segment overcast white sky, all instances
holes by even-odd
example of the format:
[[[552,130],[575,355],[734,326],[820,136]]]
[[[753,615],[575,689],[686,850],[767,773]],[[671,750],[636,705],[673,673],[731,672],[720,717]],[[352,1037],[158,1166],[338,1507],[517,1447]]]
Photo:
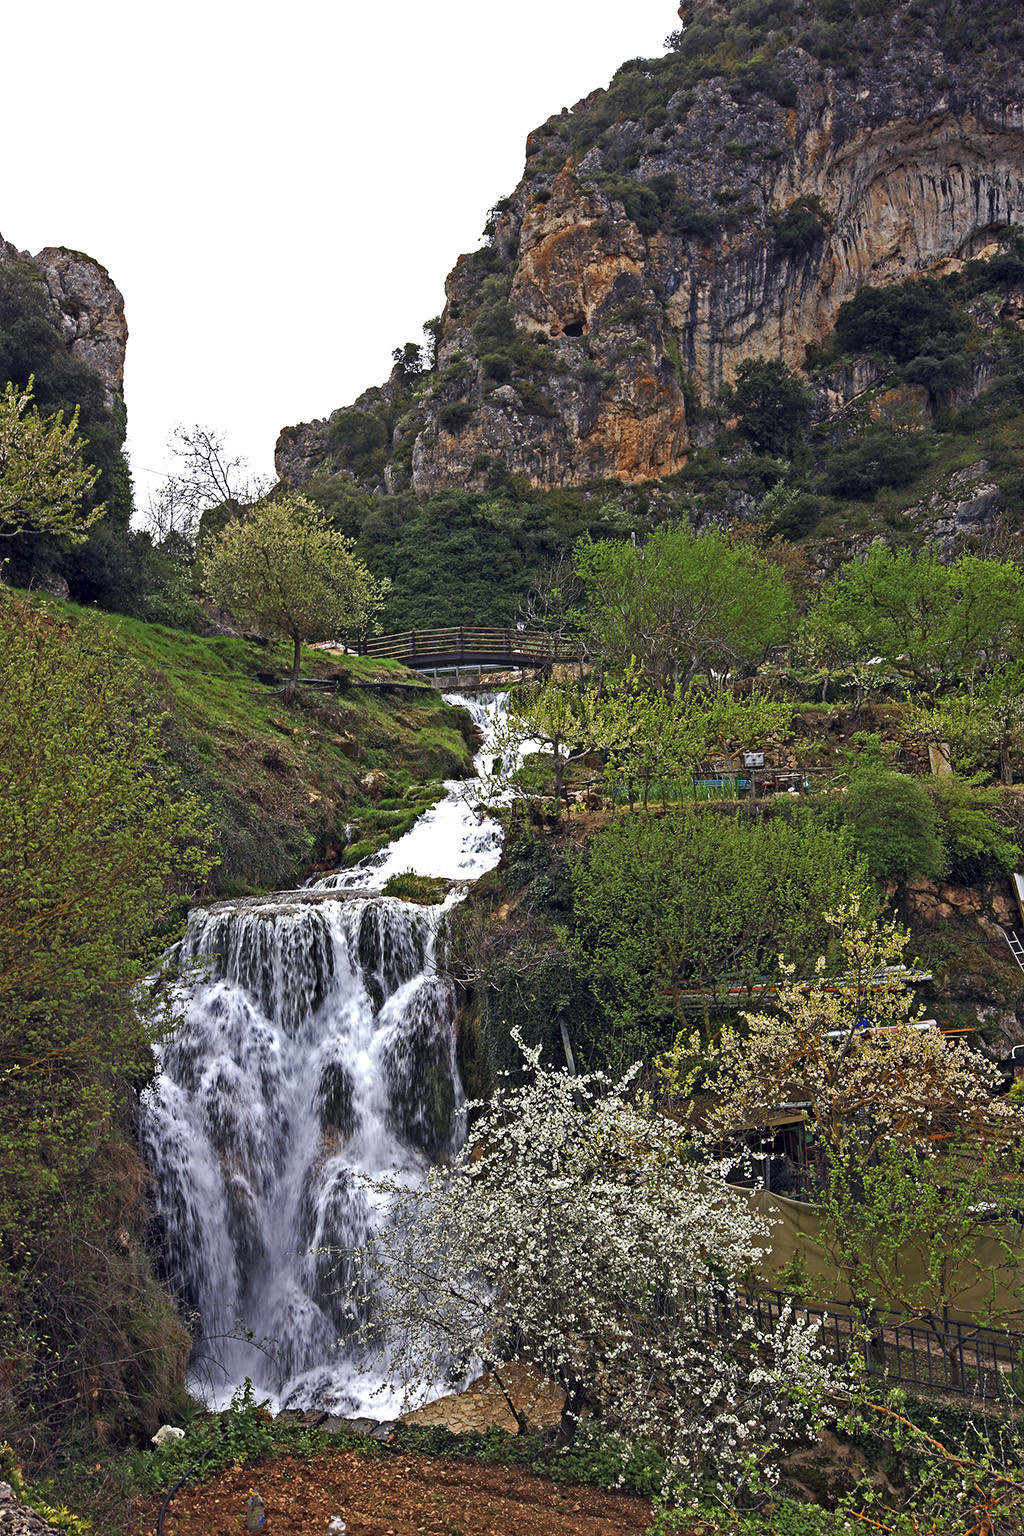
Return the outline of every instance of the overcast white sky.
[[[388,376],[394,346],[420,338],[421,323],[443,307],[443,280],[460,253],[477,247],[488,210],[520,178],[526,134],[552,113],[605,84],[625,58],[660,55],[664,37],[678,25],[674,0],[522,0],[503,6],[471,0],[398,0],[375,5],[306,0],[271,8],[237,0],[180,0],[171,7],[126,0],[48,0],[48,4],[5,6],[3,22],[5,149],[0,233],[23,251],[66,244],[102,261],[124,295],[130,335],[126,379],[130,451],[140,507],[167,467],[166,442],[177,423],[211,425],[260,473],[269,475],[279,428],[326,414]]]

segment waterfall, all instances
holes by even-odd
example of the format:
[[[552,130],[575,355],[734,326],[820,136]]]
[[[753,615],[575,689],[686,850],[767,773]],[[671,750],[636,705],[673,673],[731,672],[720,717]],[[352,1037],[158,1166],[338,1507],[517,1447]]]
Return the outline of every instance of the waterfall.
[[[461,894],[457,889],[440,905],[423,907],[378,894],[390,874],[408,871],[469,882],[498,863],[501,827],[477,811],[471,786],[452,780],[443,799],[385,851],[298,891],[217,904],[193,912],[175,956],[182,1023],[157,1049],[159,1073],[142,1106],[141,1145],[153,1177],[164,1272],[197,1339],[193,1368],[198,1384],[219,1400],[247,1376],[281,1406],[319,1408],[344,1415],[363,1411],[371,1397],[376,1416],[397,1407],[399,1393],[364,1373],[351,1339],[353,1320],[346,1255],[387,1218],[387,1210],[359,1180],[385,1171],[404,1182],[420,1180],[430,1162],[456,1149],[464,1133],[462,1090],[455,1064],[455,990],[436,964],[437,940],[445,912]],[[446,698],[469,709],[486,735],[476,771],[489,769],[499,699]],[[372,1310],[372,1294],[357,1303]]]

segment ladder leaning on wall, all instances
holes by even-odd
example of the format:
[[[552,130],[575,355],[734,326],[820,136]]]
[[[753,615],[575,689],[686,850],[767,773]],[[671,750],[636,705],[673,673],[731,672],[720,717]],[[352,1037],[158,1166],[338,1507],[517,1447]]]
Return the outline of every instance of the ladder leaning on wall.
[[[1024,971],[1024,947],[1013,929],[1004,929],[1002,933],[1021,970]],[[1018,873],[1013,873],[1011,880],[1019,911],[1024,923],[1024,878]]]

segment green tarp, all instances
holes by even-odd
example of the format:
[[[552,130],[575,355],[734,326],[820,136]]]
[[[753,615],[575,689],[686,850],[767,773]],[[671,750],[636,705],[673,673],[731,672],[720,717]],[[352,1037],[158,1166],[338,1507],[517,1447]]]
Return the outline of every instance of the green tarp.
[[[772,1248],[760,1267],[759,1279],[770,1287],[778,1287],[778,1274],[799,1255],[815,1291],[839,1306],[849,1302],[849,1295],[820,1242],[820,1223],[815,1206],[758,1190],[737,1190],[771,1222]],[[1024,1332],[1024,1305],[1006,1285],[1013,1286],[1016,1266],[1008,1270],[1002,1246],[993,1237],[980,1238],[971,1272],[995,1270],[998,1282],[993,1295],[990,1281],[979,1280],[956,1295],[957,1309],[949,1314],[951,1321],[973,1323],[988,1315],[999,1327]],[[923,1279],[923,1268],[917,1256],[908,1250],[903,1256],[903,1266],[911,1285]],[[1014,1250],[1024,1259],[1019,1248]]]

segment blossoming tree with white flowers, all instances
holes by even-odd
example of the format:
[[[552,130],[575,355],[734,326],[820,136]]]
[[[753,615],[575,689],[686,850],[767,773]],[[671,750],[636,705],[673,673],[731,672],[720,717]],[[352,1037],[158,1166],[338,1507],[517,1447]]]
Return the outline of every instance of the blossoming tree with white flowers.
[[[634,1089],[635,1070],[617,1083],[598,1072],[581,1078],[541,1067],[538,1050],[528,1050],[526,1083],[503,1086],[482,1113],[452,1166],[433,1168],[419,1190],[387,1185],[391,1222],[358,1256],[356,1290],[374,1282],[381,1302],[378,1316],[363,1328],[390,1357],[391,1374],[414,1391],[434,1384],[452,1362],[465,1369],[515,1358],[530,1363],[566,1390],[563,1432],[570,1435],[585,1405],[629,1441],[650,1436],[666,1449],[673,1472],[709,1477],[732,1496],[767,1476],[765,1448],[799,1439],[814,1427],[833,1382],[812,1330],[787,1317],[775,1332],[760,1332],[739,1306],[731,1338],[717,1339],[703,1323],[694,1296],[729,1296],[766,1245],[767,1227],[747,1203],[724,1185],[720,1170]],[[525,1405],[509,1403],[525,1428]]]
[[[923,1024],[911,984],[921,976],[902,965],[908,935],[894,922],[866,922],[855,901],[826,919],[837,939],[832,960],[819,959],[813,978],[799,979],[788,965],[772,1011],[744,1015],[746,1029],[722,1032],[715,1075],[706,1085],[715,1102],[707,1120],[722,1140],[763,1124],[782,1103],[804,1104],[813,1150],[816,1204],[822,1243],[835,1269],[821,1299],[833,1301],[841,1290],[873,1326],[885,1310],[946,1333],[952,1316],[969,1312],[986,1325],[1019,1326],[1024,1314],[1024,1287],[1019,1274],[1020,1212],[1024,1207],[1024,1117],[1019,1106],[1002,1095],[1002,1074],[985,1056]],[[669,1078],[703,1049],[695,1036],[665,1059]]]

